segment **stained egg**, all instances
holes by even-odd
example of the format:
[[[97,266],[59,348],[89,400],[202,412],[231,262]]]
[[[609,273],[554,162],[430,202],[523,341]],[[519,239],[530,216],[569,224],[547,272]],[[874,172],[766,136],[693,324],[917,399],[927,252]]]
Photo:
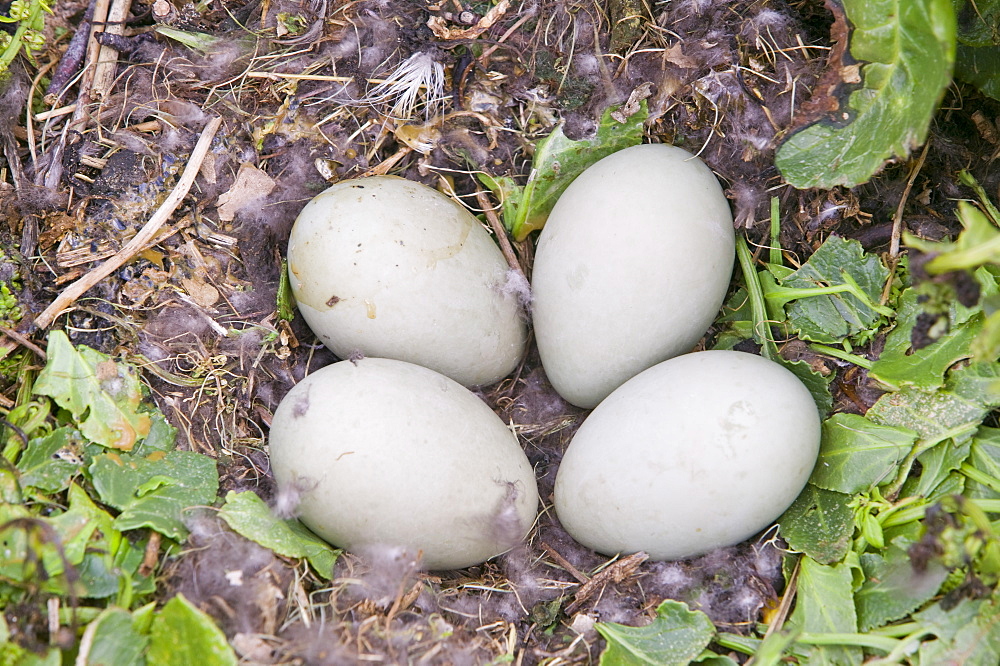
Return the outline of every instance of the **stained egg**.
[[[646,552],[655,560],[682,559],[741,542],[770,525],[788,508],[806,484],[818,456],[821,429],[818,411],[808,389],[787,368],[759,356],[733,351],[705,351],[685,355],[660,363],[629,380],[609,396],[589,415],[572,440],[558,470],[554,492],[555,511],[564,528],[579,542],[603,554]]]
[[[356,362],[342,361],[318,370],[293,387],[274,413],[269,444],[271,463],[280,492],[299,497],[299,517],[312,531],[336,546],[357,550],[386,546],[423,554],[423,564],[430,569],[455,569],[478,564],[513,547],[526,534],[535,517],[538,495],[532,467],[512,432],[480,398],[451,379],[426,368],[397,360],[366,358]]]
[[[542,364],[553,386],[564,399],[580,407],[592,408],[629,378],[663,360],[690,351],[717,315],[732,276],[735,240],[731,210],[716,177],[704,163],[681,148],[664,145],[641,145],[619,151],[595,163],[572,182],[556,203],[539,237],[532,276],[534,329]]]
[[[492,384],[510,373],[519,363],[527,340],[526,325],[516,298],[505,291],[508,269],[502,254],[487,232],[468,211],[444,195],[424,185],[397,177],[378,176],[339,182],[310,201],[300,213],[291,232],[288,248],[289,280],[301,314],[318,337],[341,359],[362,355],[403,360],[434,369],[467,386]]]

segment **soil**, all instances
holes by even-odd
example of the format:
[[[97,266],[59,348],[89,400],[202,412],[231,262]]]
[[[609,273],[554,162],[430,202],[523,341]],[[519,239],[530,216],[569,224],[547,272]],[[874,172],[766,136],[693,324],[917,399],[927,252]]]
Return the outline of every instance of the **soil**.
[[[180,447],[217,458],[224,492],[250,490],[276,502],[267,456],[267,427],[280,398],[304,375],[336,360],[297,317],[289,325],[277,317],[276,297],[289,230],[302,205],[333,181],[379,172],[399,175],[448,192],[474,210],[480,209],[477,170],[526,182],[534,144],[561,121],[570,137],[588,136],[604,109],[648,89],[647,141],[679,144],[700,155],[719,176],[732,203],[737,227],[755,245],[767,244],[770,198],[778,197],[784,217],[780,237],[788,263],[803,262],[831,232],[859,240],[868,252],[888,253],[897,208],[908,231],[934,240],[955,232],[954,201],[972,194],[956,178],[968,168],[992,196],[1000,183],[998,105],[957,84],[948,90],[933,124],[926,159],[899,160],[858,188],[798,191],[784,184],[773,163],[775,146],[804,119],[819,78],[830,68],[832,14],[815,0],[659,1],[527,0],[498,4],[452,0],[257,0],[186,5],[135,0],[118,41],[118,70],[104,93],[76,80],[44,104],[36,75],[54,64],[83,19],[86,1],[56,2],[48,49],[34,64],[20,63],[0,101],[7,178],[0,187],[2,270],[21,274],[22,332],[43,346],[46,331],[32,322],[68,286],[120,250],[173,191],[200,133],[215,116],[223,121],[193,187],[152,244],[68,306],[52,323],[74,341],[139,364],[155,402],[180,433]],[[684,600],[730,631],[742,632],[776,604],[782,591],[781,550],[772,533],[689,561],[659,563],[598,555],[571,540],[550,510],[552,486],[561,455],[586,412],[566,404],[550,388],[533,349],[514,375],[480,393],[506,422],[513,422],[538,477],[544,511],[523,546],[478,568],[430,574],[394,552],[341,556],[331,583],[235,534],[213,517],[197,520],[186,552],[163,563],[160,601],[180,591],[216,618],[246,663],[349,664],[358,662],[472,664],[508,659],[518,665],[595,663],[603,646],[593,622],[644,623],[664,598]],[[782,350],[837,373],[832,387],[837,410],[863,412],[879,395],[862,372],[793,344]],[[419,88],[411,108],[378,84],[415,53],[443,67],[443,88],[435,101]],[[154,25],[214,37],[191,49]],[[517,261],[530,276],[533,237],[514,246]],[[264,178],[230,197],[241,169]],[[24,121],[29,98],[35,114],[69,105],[75,108]],[[235,570],[243,571],[243,586],[230,584]]]

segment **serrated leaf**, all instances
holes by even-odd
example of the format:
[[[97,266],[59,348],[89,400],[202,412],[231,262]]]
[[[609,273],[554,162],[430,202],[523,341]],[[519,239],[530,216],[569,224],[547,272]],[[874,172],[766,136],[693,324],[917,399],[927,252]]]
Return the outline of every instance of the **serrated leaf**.
[[[298,520],[285,520],[275,517],[271,510],[257,494],[251,491],[236,493],[230,490],[219,515],[234,531],[282,556],[307,559],[318,575],[329,580],[332,576],[335,561],[341,551],[332,547],[311,532]]]
[[[829,387],[835,376],[832,372],[827,378],[811,368],[808,362],[802,360],[790,361],[779,356],[775,360],[792,372],[808,389],[816,404],[821,416],[824,416],[830,412],[833,406],[833,399]]]
[[[140,634],[134,628],[132,615],[124,609],[111,607],[101,612],[87,629],[93,634],[87,653],[78,658],[78,663],[85,663],[89,666],[140,666],[145,664],[144,652],[149,643],[149,638]]]
[[[906,549],[894,542],[882,554],[862,553],[861,562],[866,580],[855,596],[860,631],[865,632],[883,626],[889,622],[903,618],[929,600],[935,595],[948,574],[948,570],[938,562],[932,560],[922,572],[915,569]]]
[[[889,273],[877,256],[866,254],[859,242],[831,235],[799,269],[780,280],[780,288],[763,283],[764,295],[771,306],[788,304],[785,308],[789,325],[802,339],[823,343],[836,343],[870,329],[879,321],[881,315],[869,305],[878,303]],[[814,289],[818,287],[840,287],[847,284],[851,279],[868,298],[868,305],[849,292],[795,298],[790,289]]]
[[[149,433],[151,422],[149,415],[137,411],[142,398],[141,386],[133,368],[116,362],[106,355],[84,346],[75,349],[63,331],[50,331],[48,340],[46,365],[39,375],[33,387],[34,393],[49,396],[61,407],[69,411],[77,422],[80,430],[89,440],[107,447],[122,450],[131,450],[137,441]]]
[[[115,527],[122,531],[144,527],[148,527],[178,541],[183,540],[188,534],[183,522],[184,512],[191,507],[209,505],[215,501],[218,488],[218,475],[215,461],[201,454],[184,451],[157,452],[147,457],[136,457],[123,454],[106,454],[96,457],[90,468],[94,486],[103,502],[120,510],[121,514],[115,520]]]
[[[802,557],[800,564],[795,609],[789,621],[792,626],[809,633],[855,633],[857,629],[857,620],[852,587],[852,569],[847,563],[841,563],[830,566],[821,564],[808,557]],[[810,649],[808,661],[810,665],[828,665],[849,666],[862,663],[863,655],[861,648],[852,646],[815,646]]]
[[[189,602],[182,594],[178,594],[165,604],[152,623],[147,661],[158,666],[189,666],[193,664],[204,664],[214,666],[236,666],[238,661],[224,634],[209,616]]]
[[[978,314],[964,324],[958,324],[953,315],[950,330],[942,335],[933,344],[914,350],[911,342],[912,332],[923,309],[918,302],[919,294],[913,289],[907,289],[902,296],[895,326],[886,338],[885,346],[878,359],[872,365],[869,375],[891,390],[897,390],[904,386],[913,386],[930,392],[944,385],[946,371],[959,361],[971,357],[971,344],[982,328],[983,316]]]
[[[656,618],[648,625],[641,627],[632,627],[615,623],[596,623],[595,628],[607,642],[607,646],[601,656],[600,661],[601,666],[684,666],[699,656],[708,645],[715,633],[715,627],[707,615],[700,611],[691,611],[685,603],[667,599],[658,606]]]
[[[852,414],[836,414],[824,422],[820,454],[810,482],[822,488],[848,494],[864,492],[893,478],[900,462],[907,456],[917,439],[917,434],[909,429],[876,424],[867,418]]]
[[[849,550],[854,527],[852,510],[848,505],[850,499],[848,495],[820,488],[810,483],[789,508],[778,520],[781,534],[792,548],[823,564],[832,564],[841,561]]]
[[[831,188],[838,185],[850,187],[866,182],[887,160],[906,157],[913,148],[923,143],[942,94],[951,81],[956,41],[956,22],[951,0],[914,0],[906,2],[891,0],[844,0],[843,9],[851,29],[849,40],[850,56],[860,67],[861,86],[849,94],[846,104],[832,114],[791,134],[777,150],[776,165],[787,182],[798,188]],[[832,65],[849,71],[847,62]]]
[[[541,229],[558,198],[573,180],[587,168],[603,158],[618,151],[642,143],[643,125],[648,115],[646,104],[643,100],[640,111],[621,123],[612,117],[613,109],[607,109],[603,114],[594,137],[590,139],[572,140],[565,136],[562,124],[557,125],[551,134],[537,144],[528,182],[520,193],[516,213],[508,227],[515,239],[521,241],[533,231]],[[514,202],[517,198],[508,192],[505,201]]]

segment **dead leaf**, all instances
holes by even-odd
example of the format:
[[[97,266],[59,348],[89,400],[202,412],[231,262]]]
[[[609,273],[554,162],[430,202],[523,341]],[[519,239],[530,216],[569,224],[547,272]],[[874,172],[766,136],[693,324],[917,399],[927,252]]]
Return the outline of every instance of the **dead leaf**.
[[[185,290],[196,304],[204,308],[208,308],[214,305],[219,299],[220,295],[218,290],[213,286],[203,281],[186,278],[182,278],[181,281]]]
[[[237,213],[253,205],[258,203],[274,189],[276,183],[267,174],[251,164],[245,162],[240,168],[233,184],[228,191],[219,196],[217,201],[218,215],[220,221],[227,222],[232,221]]]
[[[698,63],[692,58],[684,54],[680,42],[671,46],[665,50],[662,56],[664,60],[684,69],[694,69],[698,67]]]

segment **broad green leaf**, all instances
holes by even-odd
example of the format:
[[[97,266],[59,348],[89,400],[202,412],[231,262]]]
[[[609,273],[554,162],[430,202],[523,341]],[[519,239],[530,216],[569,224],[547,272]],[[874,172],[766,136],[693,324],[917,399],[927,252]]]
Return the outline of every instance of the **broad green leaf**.
[[[972,46],[986,46],[1000,44],[1000,0],[952,0],[958,23],[958,43]]]
[[[941,485],[951,478],[953,471],[959,468],[968,457],[971,449],[971,440],[967,438],[957,442],[951,439],[937,443],[918,457],[921,467],[919,476],[911,475],[903,487],[904,496],[917,496],[933,499],[937,498],[942,492]]]
[[[955,438],[960,441],[971,437],[986,415],[1000,401],[1000,376],[996,363],[976,363],[951,371],[944,389],[933,392],[928,392],[910,387],[884,395],[868,410],[866,417],[879,424],[911,429],[919,435],[922,445],[929,445],[950,438]]]
[[[92,640],[83,662],[79,657],[77,663],[85,663],[89,666],[141,666],[145,664],[144,652],[149,642],[149,638],[140,634],[134,628],[132,615],[124,609],[111,607],[104,610],[87,629],[93,632]]]
[[[537,144],[528,181],[519,194],[512,191],[510,182],[491,179],[502,189],[490,188],[507,204],[516,206],[516,213],[512,219],[505,216],[505,223],[516,240],[521,241],[534,231],[542,228],[557,199],[574,179],[587,168],[601,159],[622,149],[640,144],[643,137],[643,125],[648,115],[646,103],[642,102],[641,110],[622,123],[612,118],[613,109],[607,109],[602,117],[594,138],[573,141],[565,136],[562,124],[558,125],[550,135]]]
[[[182,595],[178,594],[165,604],[152,622],[147,662],[159,666],[190,666],[194,664],[202,664],[214,666],[236,666],[238,661],[225,636],[210,616],[197,608]]]
[[[833,401],[829,387],[835,376],[834,372],[825,377],[811,367],[808,362],[802,360],[790,361],[779,356],[776,360],[798,377],[810,392],[822,417],[830,412],[833,406]]]
[[[917,438],[917,434],[908,429],[877,424],[864,417],[851,414],[836,414],[824,422],[820,454],[810,482],[822,488],[848,494],[859,493],[893,479],[899,464],[910,451]]]
[[[1000,479],[1000,429],[983,426],[978,430],[972,442],[970,454],[968,461],[971,466],[980,472],[995,479]],[[965,495],[970,498],[993,499],[1000,498],[1000,494],[989,487],[970,479],[966,482]]]
[[[795,609],[789,621],[792,626],[809,633],[855,633],[857,629],[857,620],[852,587],[852,572],[849,565],[842,563],[831,566],[823,565],[808,557],[802,557],[800,565]],[[813,646],[807,663],[811,665],[830,665],[847,666],[862,663],[863,655],[860,647],[844,646]]]
[[[600,661],[601,666],[686,666],[699,656],[708,645],[715,633],[715,628],[709,617],[700,611],[692,611],[682,602],[667,600],[658,605],[656,618],[648,625],[641,627],[632,627],[615,623],[596,623],[595,628],[607,642],[607,646],[601,656]]]
[[[218,488],[218,475],[215,461],[201,454],[184,451],[156,452],[146,457],[135,457],[124,454],[109,453],[96,457],[90,468],[94,486],[103,502],[122,511],[115,521],[115,527],[122,531],[146,526],[180,542],[188,534],[183,522],[185,511],[191,507],[209,505],[215,501]]]
[[[307,559],[317,574],[326,579],[332,578],[333,566],[340,551],[335,549],[308,530],[297,520],[283,520],[275,517],[270,509],[256,493],[249,491],[238,493],[230,491],[226,497],[226,502],[218,514],[234,531],[282,556]]]
[[[882,554],[862,553],[861,562],[866,580],[855,596],[860,631],[866,632],[884,625],[889,622],[903,618],[929,600],[935,595],[948,574],[948,570],[938,562],[932,560],[922,572],[914,568],[907,550],[896,542],[891,544]]]
[[[849,47],[851,60],[860,64],[861,85],[850,93],[845,104],[828,116],[793,133],[780,146],[776,155],[776,165],[787,182],[798,188],[831,188],[838,185],[851,187],[865,182],[890,159],[905,157],[925,140],[930,122],[945,89],[951,82],[956,42],[956,20],[951,0],[843,0],[843,9],[851,29]],[[846,67],[847,63],[832,63],[831,67]]]
[[[849,549],[854,528],[852,511],[848,504],[850,497],[846,494],[823,489],[809,483],[789,509],[778,520],[781,534],[791,548],[804,554],[823,564],[831,564],[842,560]]]
[[[952,323],[950,330],[928,346],[914,350],[911,343],[912,332],[923,309],[918,301],[919,295],[915,289],[907,289],[902,296],[895,326],[886,338],[885,346],[878,359],[873,364],[869,374],[891,390],[897,390],[906,385],[931,391],[944,385],[946,371],[960,360],[971,357],[971,344],[982,327],[984,316],[977,315],[962,325],[958,323],[953,313],[950,318]]]
[[[976,47],[959,44],[956,55],[955,77],[975,86],[985,95],[1000,100],[1000,46],[990,46]]]
[[[131,450],[139,440],[149,433],[151,424],[150,415],[137,411],[142,397],[141,387],[133,367],[116,362],[106,355],[84,346],[76,350],[62,331],[50,331],[47,349],[48,358],[46,365],[39,375],[34,385],[34,393],[50,396],[63,408],[69,411],[77,422],[80,430],[89,440],[107,447],[122,450]]]
[[[22,473],[20,479],[21,487],[26,490],[34,490],[45,493],[56,493],[69,487],[70,479],[81,472],[85,462],[81,433],[74,427],[61,427],[44,436],[31,440],[18,461],[17,467]]]
[[[786,314],[790,326],[802,339],[824,343],[836,343],[870,329],[879,321],[881,315],[876,308],[889,273],[877,256],[866,254],[859,242],[831,235],[799,269],[780,280],[780,285],[771,280],[761,282],[769,310],[778,321]],[[836,293],[815,293],[818,291],[841,290]],[[860,294],[849,293],[856,286]]]
[[[938,666],[944,664],[961,664],[965,666],[994,666],[1000,662],[1000,606],[995,592],[992,599],[969,600],[965,599],[952,609],[945,611],[939,602],[914,615],[914,619],[932,628],[936,640],[923,641],[918,652],[920,666]]]

